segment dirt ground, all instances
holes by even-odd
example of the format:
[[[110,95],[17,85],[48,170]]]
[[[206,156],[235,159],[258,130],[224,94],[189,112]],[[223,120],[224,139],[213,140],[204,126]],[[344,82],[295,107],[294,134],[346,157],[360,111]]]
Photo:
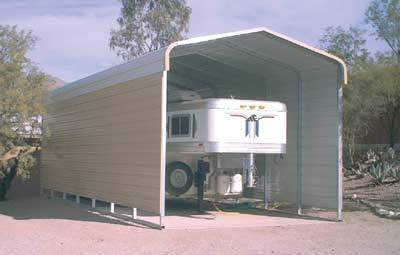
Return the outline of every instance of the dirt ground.
[[[0,203],[0,254],[58,254],[222,254],[376,254],[400,254],[400,221],[379,218],[366,209],[349,202],[345,204],[344,222],[336,222],[312,219],[300,219],[294,216],[282,214],[265,216],[259,225],[248,224],[254,219],[252,215],[228,214],[222,216],[211,214],[210,218],[200,221],[194,216],[187,219],[181,228],[169,228],[162,230],[150,229],[140,225],[133,225],[129,220],[115,219],[104,214],[91,211],[87,205],[77,205],[69,201],[33,197],[14,199]],[[217,218],[211,216],[221,217],[220,222],[229,221],[229,225],[211,223]],[[177,224],[176,219],[171,216],[169,225]],[[190,223],[198,226],[201,221],[202,228],[191,228]]]
[[[354,197],[360,199],[364,199],[374,203],[387,210],[400,211],[400,182],[395,183],[393,182],[386,183],[383,185],[375,185],[372,178],[368,176],[363,177],[365,178],[354,179],[356,178],[344,178],[344,197]]]

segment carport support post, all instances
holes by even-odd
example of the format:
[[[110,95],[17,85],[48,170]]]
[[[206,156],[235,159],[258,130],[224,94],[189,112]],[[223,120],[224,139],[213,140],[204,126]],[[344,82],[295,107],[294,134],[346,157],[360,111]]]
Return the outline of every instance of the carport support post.
[[[340,77],[338,77],[338,89],[337,87],[338,92],[337,97],[338,117],[337,140],[337,211],[337,217],[338,221],[342,221],[343,219],[342,205],[343,201],[342,173],[343,165],[343,161],[342,154],[343,156],[342,145],[343,147],[342,140],[343,117],[343,88]]]
[[[298,83],[298,114],[297,137],[297,211],[298,215],[302,215],[303,197],[303,179],[302,181],[303,176],[302,153],[302,149],[303,119],[303,112],[304,108],[303,99],[303,84],[300,73],[298,72],[297,71]]]
[[[92,197],[92,208],[95,208],[96,206],[96,199],[93,199]]]
[[[76,204],[79,204],[80,202],[80,196],[78,195],[76,195]]]
[[[132,215],[133,220],[136,220],[137,218],[137,208],[133,208]]]
[[[66,193],[64,191],[62,194],[62,199],[65,200],[66,200]]]
[[[114,213],[115,211],[115,204],[114,203],[110,203],[110,209],[111,213]]]
[[[163,224],[163,217],[161,214],[159,217],[159,223],[160,229],[164,229],[165,228]]]

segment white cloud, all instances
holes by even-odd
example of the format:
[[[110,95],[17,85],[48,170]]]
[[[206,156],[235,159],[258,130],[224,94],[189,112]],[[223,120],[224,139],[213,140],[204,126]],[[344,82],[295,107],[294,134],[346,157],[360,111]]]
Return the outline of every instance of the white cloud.
[[[221,0],[217,1],[213,0],[189,0],[193,10],[190,28],[191,28],[190,35],[197,35],[211,33],[218,33],[263,26],[267,27],[278,32],[282,33],[309,44],[316,45],[324,27],[335,25],[340,25],[344,26],[353,25],[363,25],[363,14],[370,0],[355,0],[351,1],[341,0],[334,1],[328,0],[308,0],[304,1],[292,0],[282,0],[278,1],[268,0],[249,0],[241,1]]]
[[[48,66],[45,68],[68,80],[73,80],[104,68],[119,62],[115,54],[110,51],[108,46],[109,34],[112,24],[115,20],[115,16],[105,16],[101,17],[92,15],[86,15],[78,17],[65,16],[61,17],[57,16],[43,16],[35,17],[30,20],[37,28],[32,28],[37,35],[41,38],[37,46],[37,50],[33,52],[33,58],[40,63],[50,63],[63,66],[62,70],[59,66]]]
[[[20,28],[33,30],[34,33],[39,39],[34,50],[30,54],[31,58],[45,71],[66,81],[72,81],[83,77],[121,62],[109,48],[108,44],[110,29],[116,25],[116,21],[119,11],[119,7],[117,6],[111,6],[92,8],[82,11],[78,14],[45,14],[25,16],[10,16],[0,22],[7,24],[17,24]]]
[[[119,1],[75,0],[54,1],[50,0],[21,0],[10,2],[0,2],[0,24],[16,24],[23,29],[32,29],[40,39],[31,55],[35,62],[39,63],[43,70],[66,81],[73,81],[121,62],[109,49],[108,44],[110,28],[117,26],[116,21],[119,14]],[[235,0],[188,0],[193,11],[190,26],[189,37],[214,33],[219,33],[264,26],[309,44],[316,45],[324,27],[332,25],[363,25],[363,13],[370,0],[354,0],[350,1],[342,0],[306,0],[302,1],[294,0]],[[370,39],[370,46],[375,49],[383,49],[383,44]]]

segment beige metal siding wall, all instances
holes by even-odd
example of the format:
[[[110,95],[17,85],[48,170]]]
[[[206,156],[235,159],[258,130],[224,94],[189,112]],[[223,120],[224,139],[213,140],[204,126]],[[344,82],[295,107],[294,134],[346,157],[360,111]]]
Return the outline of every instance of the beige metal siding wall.
[[[51,103],[48,108],[49,115],[44,120],[50,131],[50,135],[44,143],[42,157],[42,187],[80,195],[134,207],[156,213],[164,213],[163,186],[162,182],[161,159],[163,93],[162,82],[162,72],[148,76],[115,85],[93,92],[61,101]]]
[[[303,153],[303,200],[305,205],[317,206],[327,208],[337,208],[337,190],[338,186],[337,181],[338,167],[337,144],[338,140],[337,135],[337,131],[339,118],[337,104],[338,71],[336,65],[332,64],[332,68],[325,70],[319,70],[318,73],[310,73],[304,76],[304,99],[302,155]]]
[[[286,104],[287,108],[287,150],[282,159],[279,158],[279,155],[266,155],[266,166],[267,178],[266,182],[268,197],[273,201],[280,201],[296,203],[297,191],[297,145],[298,106],[298,78],[295,72],[288,70],[268,79],[268,87],[271,92],[271,96],[266,98],[267,100],[280,101]]]

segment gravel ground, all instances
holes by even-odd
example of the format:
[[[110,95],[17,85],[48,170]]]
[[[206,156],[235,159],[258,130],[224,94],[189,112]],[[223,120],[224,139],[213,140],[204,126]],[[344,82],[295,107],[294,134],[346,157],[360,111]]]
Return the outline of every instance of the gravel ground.
[[[25,198],[0,202],[0,254],[58,254],[163,254],[315,254],[400,254],[400,221],[379,218],[368,211],[353,204],[346,203],[345,221],[341,223],[308,220],[311,224],[286,224],[289,216],[273,217],[275,225],[267,226],[205,228],[197,229],[166,229],[161,231],[132,225],[127,221],[109,219],[89,212],[71,203],[40,198]],[[238,216],[232,215],[238,219],[243,219]]]
[[[344,195],[348,197],[355,197],[360,199],[364,199],[379,205],[384,208],[390,210],[396,211],[400,211],[400,183],[386,183],[383,185],[375,185],[372,178],[368,176],[363,178],[357,179],[344,178]]]

